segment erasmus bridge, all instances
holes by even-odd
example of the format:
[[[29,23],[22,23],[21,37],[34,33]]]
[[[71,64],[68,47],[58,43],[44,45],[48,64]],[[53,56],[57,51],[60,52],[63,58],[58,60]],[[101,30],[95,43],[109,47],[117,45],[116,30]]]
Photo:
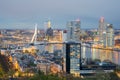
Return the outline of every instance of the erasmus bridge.
[[[42,52],[46,51],[46,47],[50,46],[49,47],[50,49],[51,45],[62,44],[60,45],[65,44],[65,42],[53,41],[52,40],[50,41],[47,39],[46,34],[45,32],[45,39],[44,37],[42,41],[37,41],[38,36],[36,35],[38,35],[38,31],[37,24],[35,24],[35,30],[31,40],[30,43],[29,42],[27,48],[30,48],[31,46],[35,48],[35,49],[39,49],[40,52]]]

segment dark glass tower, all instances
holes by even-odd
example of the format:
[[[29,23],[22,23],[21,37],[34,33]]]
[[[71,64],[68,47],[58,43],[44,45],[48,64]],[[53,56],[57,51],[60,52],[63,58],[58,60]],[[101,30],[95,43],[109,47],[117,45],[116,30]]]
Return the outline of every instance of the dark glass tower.
[[[81,60],[80,56],[81,58],[81,45],[82,44],[73,42],[69,42],[67,43],[66,44],[66,71],[69,75],[70,74],[80,73],[80,68]]]

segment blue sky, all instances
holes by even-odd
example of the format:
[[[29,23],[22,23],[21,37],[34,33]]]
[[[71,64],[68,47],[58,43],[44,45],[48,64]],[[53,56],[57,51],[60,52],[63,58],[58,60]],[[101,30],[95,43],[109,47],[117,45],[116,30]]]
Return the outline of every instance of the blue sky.
[[[51,20],[52,26],[54,28],[66,28],[66,25],[67,21],[75,20],[79,18],[81,22],[81,28],[84,29],[94,28],[98,28],[98,22],[101,16],[104,16],[105,20],[107,23],[111,23],[113,24],[115,28],[119,28],[120,24],[120,4],[119,6],[120,0],[0,0],[0,29],[6,28],[11,29],[29,29],[27,28],[33,29],[35,24],[37,23],[39,28],[44,28],[44,22],[48,20]]]

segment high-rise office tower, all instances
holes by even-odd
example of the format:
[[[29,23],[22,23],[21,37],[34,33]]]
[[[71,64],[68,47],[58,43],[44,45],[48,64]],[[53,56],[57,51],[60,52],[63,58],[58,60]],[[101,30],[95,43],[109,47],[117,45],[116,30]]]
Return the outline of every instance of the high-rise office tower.
[[[103,47],[106,47],[107,46],[107,42],[106,35],[107,37],[106,31],[104,31],[102,37],[103,37],[102,42]]]
[[[115,46],[114,45],[114,32],[113,25],[111,24],[107,24],[106,31],[106,46],[111,47]]]
[[[114,32],[113,25],[111,24],[107,24],[106,27],[105,31],[103,33],[103,43],[104,47],[107,47],[105,48],[109,47],[109,48],[114,46]]]
[[[99,40],[101,43],[102,45],[103,43],[104,32],[105,34],[106,32],[106,28],[105,24],[104,17],[101,17],[99,21],[99,30],[98,28],[99,36]]]
[[[47,27],[46,32],[46,36],[49,40],[50,37],[53,37],[53,29],[51,27],[51,22],[49,20],[46,24]]]
[[[48,42],[51,42],[53,39],[53,29],[51,28],[51,24],[50,20],[48,20],[45,25],[46,28],[45,33],[45,37]],[[54,46],[52,44],[48,44],[50,45],[47,45],[46,50],[47,51],[50,53],[53,53],[54,49]]]
[[[68,22],[67,25],[67,40],[70,41],[79,41],[80,39],[80,20],[79,19],[77,20]]]
[[[67,43],[66,44],[66,45],[64,49],[66,51],[64,57],[65,55],[64,59],[65,57],[64,62],[65,62],[64,67],[66,68],[64,68],[67,73],[70,74],[74,74],[78,73],[79,75],[80,71],[80,69],[81,59],[80,61],[81,57],[80,59],[81,53],[81,45],[82,44],[73,42],[69,42]]]

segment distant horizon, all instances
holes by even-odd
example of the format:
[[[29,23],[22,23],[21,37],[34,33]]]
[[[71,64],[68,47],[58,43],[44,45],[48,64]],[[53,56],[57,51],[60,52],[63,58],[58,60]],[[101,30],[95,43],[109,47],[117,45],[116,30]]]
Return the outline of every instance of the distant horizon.
[[[45,21],[43,22],[43,24],[40,24],[40,23],[6,23],[6,24],[5,23],[2,25],[2,24],[0,24],[0,29],[34,29],[35,26],[35,24],[38,24],[38,27],[39,29],[45,29]],[[82,21],[80,20],[81,24],[80,26],[81,29],[98,29],[99,26],[99,20],[101,19],[99,18],[98,21],[96,21],[96,23],[92,24],[88,22],[88,24],[84,22],[82,23]],[[61,26],[56,24],[56,23],[53,22],[55,20],[51,21],[51,26],[53,29],[66,29],[67,28],[67,23],[68,21],[64,22],[64,25],[61,24]],[[119,29],[119,26],[118,27],[115,27],[115,25],[113,24],[113,27],[114,29]],[[106,20],[105,23],[107,23],[107,24],[111,24],[111,23],[107,23]],[[69,20],[69,21],[73,21],[73,20]],[[3,26],[2,28],[1,26]],[[80,19],[80,18],[79,18]],[[74,19],[75,20],[75,19]],[[47,21],[47,20],[46,20]],[[58,27],[59,26],[59,27]],[[85,26],[85,27],[84,27]]]
[[[33,28],[29,29],[31,28],[27,29],[27,28],[25,29],[21,28],[23,29],[17,28],[13,28],[15,29],[11,28],[1,28],[0,30],[34,30],[35,28],[36,27]],[[90,30],[97,29],[99,28],[79,28],[82,30]],[[67,28],[51,28],[54,29],[67,30]],[[112,28],[115,30],[120,30],[120,28]],[[40,30],[41,29],[42,30],[46,30],[43,28],[37,28]]]
[[[6,24],[6,26],[3,27],[0,27],[0,29],[21,29],[21,30],[23,29],[24,30],[24,29],[34,29],[35,28],[35,23],[34,24],[28,24],[27,22],[26,24],[20,24],[19,22],[18,24],[11,24],[9,23],[9,24]],[[99,26],[99,20],[98,20],[98,23],[95,25],[95,24],[94,25],[90,25],[86,27],[82,26],[82,22],[81,22],[81,26],[80,26],[81,29],[98,29]],[[58,24],[57,27],[55,25],[54,26],[53,25],[51,26],[52,29],[67,29],[67,26],[66,25],[67,24],[67,21],[66,21],[66,24],[64,25],[64,27],[62,26],[62,27],[58,27]],[[39,29],[45,29],[45,25],[44,24],[43,25],[38,24],[38,27]],[[114,27],[114,24],[113,24],[113,27],[114,29],[120,29],[119,27]],[[108,23],[109,25],[110,23]],[[11,27],[10,25],[12,25]],[[1,26],[1,23],[0,26]],[[53,23],[53,22],[52,23]],[[84,24],[85,25],[85,24]],[[2,25],[3,26],[3,25]],[[9,26],[8,25],[9,25]],[[93,27],[92,27],[93,26]],[[96,26],[96,27],[95,27]]]

